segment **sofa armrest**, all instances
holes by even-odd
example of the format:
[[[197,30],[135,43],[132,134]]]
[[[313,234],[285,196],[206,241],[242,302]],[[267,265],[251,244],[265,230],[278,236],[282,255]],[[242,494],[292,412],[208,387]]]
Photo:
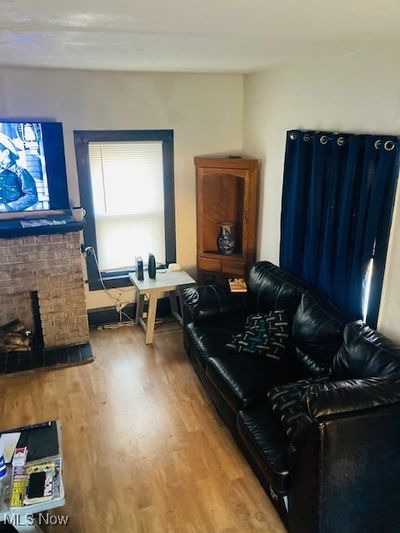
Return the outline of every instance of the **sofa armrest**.
[[[244,313],[247,308],[247,299],[245,293],[231,293],[229,287],[214,285],[207,285],[205,286],[200,286],[183,289],[181,293],[183,318],[185,326],[189,322],[200,323],[221,316],[233,313]]]
[[[394,390],[389,383],[381,386],[370,379],[347,382],[338,382],[329,388],[320,386],[319,404],[314,404],[312,410],[317,419],[311,424],[293,472],[289,497],[289,531],[322,533],[342,531],[352,532],[365,531],[393,531],[400,522],[400,500],[398,492],[392,488],[397,487],[400,476],[400,456],[399,452],[400,428],[398,422],[400,415],[399,384],[394,383]],[[336,405],[336,410],[327,408],[328,390],[333,395],[338,392],[341,404],[335,395],[329,397],[330,406]],[[386,396],[378,396],[383,389]],[[354,395],[350,394],[353,385]]]
[[[310,386],[305,397],[311,418],[317,420],[334,415],[338,415],[383,406],[400,403],[400,377],[392,377],[357,379],[353,379],[341,381],[331,382]]]

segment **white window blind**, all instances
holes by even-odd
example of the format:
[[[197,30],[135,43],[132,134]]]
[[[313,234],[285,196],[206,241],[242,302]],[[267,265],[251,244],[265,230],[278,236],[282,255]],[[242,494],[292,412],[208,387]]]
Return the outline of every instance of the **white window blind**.
[[[145,261],[149,252],[155,255],[157,262],[165,263],[164,199],[162,141],[130,141],[126,142],[89,142],[89,154],[99,266],[101,271],[122,270],[133,268],[135,255],[141,255]]]

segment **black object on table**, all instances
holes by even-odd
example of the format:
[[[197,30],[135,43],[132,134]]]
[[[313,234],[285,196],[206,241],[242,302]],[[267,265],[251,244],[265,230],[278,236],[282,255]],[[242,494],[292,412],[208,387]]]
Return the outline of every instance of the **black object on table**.
[[[57,425],[56,420],[42,423],[29,426],[25,426],[2,433],[10,433],[21,432],[21,435],[18,441],[17,448],[27,447],[28,449],[27,462],[36,461],[46,457],[52,457],[59,454],[59,445]]]

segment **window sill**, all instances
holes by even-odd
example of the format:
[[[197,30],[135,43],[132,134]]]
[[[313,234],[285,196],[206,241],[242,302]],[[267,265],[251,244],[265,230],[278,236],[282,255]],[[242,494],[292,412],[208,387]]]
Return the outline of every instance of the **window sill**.
[[[132,270],[126,271],[116,272],[112,274],[108,274],[104,273],[102,274],[105,287],[109,289],[127,287],[134,287],[133,283],[130,281],[129,274],[135,272],[134,268],[130,269]],[[87,283],[90,291],[105,290],[99,278],[94,280],[89,280],[85,283]],[[157,267],[157,271],[165,272],[168,269],[164,265]],[[147,268],[146,266],[144,273],[145,276],[147,276]]]
[[[103,281],[106,289],[120,288],[125,287],[133,287],[133,285],[129,278],[128,272],[124,273],[120,273],[112,275],[103,275]],[[89,291],[93,291],[104,290],[104,288],[100,280],[96,279],[97,280],[88,280]]]

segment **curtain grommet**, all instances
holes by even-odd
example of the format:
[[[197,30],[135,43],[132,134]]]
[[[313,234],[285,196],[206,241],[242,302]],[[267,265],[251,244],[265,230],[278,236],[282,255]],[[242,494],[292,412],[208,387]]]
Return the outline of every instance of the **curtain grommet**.
[[[375,140],[374,146],[376,149],[380,149],[382,145],[382,141],[381,140],[377,140],[376,142]]]
[[[328,143],[328,137],[324,135],[324,137],[323,135],[320,139],[320,143],[324,145]]]
[[[311,140],[311,136],[310,134],[306,134],[303,136],[303,140],[306,142],[309,142]]]
[[[339,137],[337,140],[338,147],[339,146],[344,146],[345,144],[345,138],[343,137]]]
[[[395,148],[395,144],[394,142],[389,140],[390,141],[386,141],[384,145],[385,150],[390,151],[391,151]]]
[[[292,132],[289,134],[290,141],[291,140],[296,140],[297,136],[296,133]]]

